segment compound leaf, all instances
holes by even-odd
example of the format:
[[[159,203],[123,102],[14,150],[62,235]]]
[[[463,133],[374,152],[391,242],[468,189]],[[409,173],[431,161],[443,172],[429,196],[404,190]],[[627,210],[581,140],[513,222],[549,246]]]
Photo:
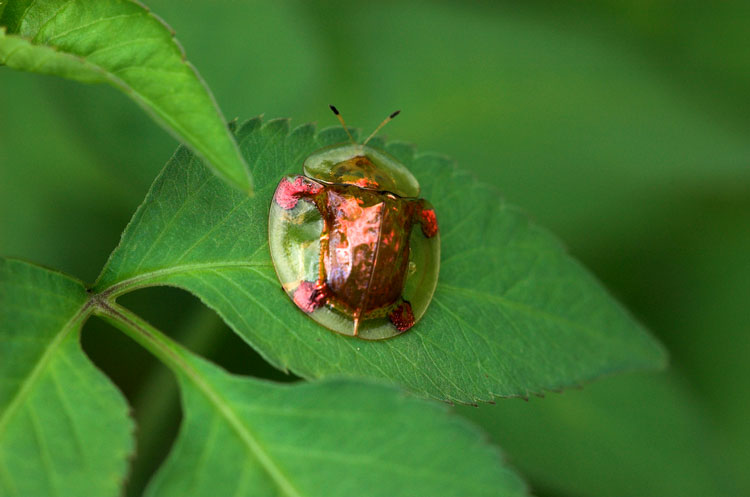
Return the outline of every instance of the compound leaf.
[[[154,496],[251,495],[278,496],[401,496],[424,495],[459,496],[516,496],[525,494],[524,483],[505,466],[497,449],[486,443],[484,437],[463,419],[450,413],[446,406],[416,398],[390,386],[348,379],[333,379],[310,383],[280,384],[234,375],[190,353],[126,309],[113,305],[102,316],[143,344],[168,365],[177,376],[184,413],[183,423],[172,453],[147,488],[146,494]]]
[[[270,261],[267,242],[267,216],[274,188],[283,174],[300,173],[302,160],[317,148],[346,139],[339,127],[317,133],[307,124],[290,132],[287,120],[273,120],[262,126],[257,118],[240,127],[237,138],[253,169],[258,195],[249,199],[212,178],[198,160],[183,147],[170,160],[135,215],[97,283],[96,290],[111,296],[148,285],[174,285],[191,291],[219,313],[232,328],[274,365],[308,378],[336,375],[385,378],[427,396],[469,402],[500,396],[525,396],[529,393],[572,386],[617,371],[661,367],[665,361],[665,351],[550,234],[531,223],[518,209],[506,205],[495,192],[454,166],[448,159],[434,155],[417,155],[410,146],[394,143],[385,148],[409,167],[421,182],[423,196],[434,204],[442,232],[441,272],[435,297],[424,318],[409,332],[392,340],[370,342],[342,337],[320,327],[298,310],[281,289]]]
[[[87,83],[107,83],[121,90],[147,111],[165,128],[207,161],[218,175],[240,189],[247,191],[252,189],[251,178],[246,165],[210,92],[173,37],[171,29],[139,3],[128,0],[105,0],[93,2],[82,0],[47,0],[43,1],[11,0],[0,17],[0,63],[15,69],[55,75]]]
[[[88,295],[81,283],[61,274],[15,260],[0,259],[0,496],[35,495],[61,496],[82,495],[119,496],[133,448],[132,427],[125,399],[111,382],[89,361],[80,348],[79,335],[82,324],[89,315]]]

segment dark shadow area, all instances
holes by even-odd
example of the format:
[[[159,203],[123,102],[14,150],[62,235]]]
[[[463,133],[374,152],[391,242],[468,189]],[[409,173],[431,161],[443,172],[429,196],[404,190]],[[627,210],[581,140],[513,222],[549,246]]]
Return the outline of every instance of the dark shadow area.
[[[127,398],[136,424],[136,449],[124,492],[128,496],[141,495],[149,480],[165,460],[177,436],[182,415],[176,381],[171,372],[147,351],[123,334],[100,319],[91,319],[84,327],[82,338],[83,348],[95,364],[111,378]],[[175,288],[153,287],[122,296],[117,302],[141,316],[183,346],[233,373],[284,382],[297,381],[297,376],[282,373],[263,360],[254,350],[227,327],[219,317],[189,293]]]

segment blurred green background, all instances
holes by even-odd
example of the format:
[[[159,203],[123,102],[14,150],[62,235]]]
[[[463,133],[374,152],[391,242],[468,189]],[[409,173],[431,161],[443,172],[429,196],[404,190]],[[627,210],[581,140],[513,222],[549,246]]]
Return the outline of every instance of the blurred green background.
[[[384,134],[451,156],[551,230],[670,348],[670,371],[604,379],[585,388],[526,401],[498,399],[496,406],[460,407],[456,410],[482,424],[537,494],[553,496],[650,495],[750,495],[750,173],[750,1],[694,2],[634,0],[587,0],[507,2],[191,1],[150,0],[146,3],[176,30],[179,41],[214,93],[226,117],[293,117],[293,125],[316,120],[321,127],[336,124],[326,105],[335,103],[351,125],[369,130],[395,108],[403,111]],[[177,144],[133,103],[109,87],[97,87],[0,68],[0,254],[40,262],[92,282],[148,187]],[[147,354],[104,325],[92,321],[84,331],[84,347],[129,396],[140,424],[138,453],[127,492],[136,495],[173,438],[180,415],[171,378]],[[149,289],[124,298],[124,302],[185,343],[233,371],[281,379],[191,296],[172,289]]]

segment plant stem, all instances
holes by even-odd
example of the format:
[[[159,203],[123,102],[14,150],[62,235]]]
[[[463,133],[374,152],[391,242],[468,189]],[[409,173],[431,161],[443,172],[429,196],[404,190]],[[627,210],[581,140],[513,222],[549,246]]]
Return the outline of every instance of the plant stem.
[[[122,331],[145,348],[177,374],[190,374],[193,370],[185,361],[176,344],[168,337],[141,318],[127,309],[115,303],[99,298],[94,313]]]
[[[150,374],[143,379],[143,386],[132,399],[131,404],[138,429],[136,434],[138,451],[137,457],[133,460],[124,495],[134,497],[143,495],[146,487],[153,475],[163,463],[176,436],[180,417],[180,402],[177,384],[172,371],[158,361],[159,365],[151,370]],[[173,335],[173,340],[190,349],[204,352],[213,348],[219,334],[216,329],[224,324],[217,315],[204,306],[195,306],[186,320],[177,330],[178,335]]]

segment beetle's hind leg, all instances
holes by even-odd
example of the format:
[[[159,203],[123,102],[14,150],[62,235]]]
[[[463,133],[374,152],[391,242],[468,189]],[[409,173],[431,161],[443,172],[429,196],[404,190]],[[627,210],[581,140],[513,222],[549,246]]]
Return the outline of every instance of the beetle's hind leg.
[[[323,186],[316,182],[302,175],[286,176],[280,181],[274,194],[274,200],[278,205],[287,210],[291,210],[296,206],[299,199],[304,198],[310,198],[315,196],[323,190]]]
[[[415,319],[411,305],[408,301],[401,299],[400,303],[387,315],[389,319],[400,332],[404,332],[410,329],[415,323]]]
[[[293,299],[296,305],[302,310],[307,313],[311,313],[327,303],[330,293],[328,286],[325,282],[318,282],[302,281],[294,292]]]

